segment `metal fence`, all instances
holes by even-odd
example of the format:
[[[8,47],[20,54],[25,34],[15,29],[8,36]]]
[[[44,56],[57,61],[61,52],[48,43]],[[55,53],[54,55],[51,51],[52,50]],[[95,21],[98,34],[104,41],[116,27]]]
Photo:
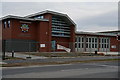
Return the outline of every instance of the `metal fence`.
[[[20,52],[61,52],[59,51],[64,52],[66,51],[67,52],[75,52],[74,47],[74,43],[68,42],[53,42],[55,41],[49,42],[43,42],[29,41],[3,41],[3,45],[5,53],[6,52],[13,52],[11,51]]]
[[[42,56],[49,56],[47,57],[55,56],[60,57],[65,56],[63,57],[67,56],[66,57],[70,56],[71,58],[71,56],[74,57],[86,55],[84,56],[88,55],[86,56],[93,56],[95,53],[96,49],[91,48],[87,49],[87,52],[84,47],[84,49],[78,48],[75,47],[75,43],[69,42],[57,42],[53,41],[49,42],[38,42],[31,40],[21,41],[20,39],[19,41],[13,40],[5,40],[7,41],[3,41],[2,47],[3,51],[3,58],[5,55],[4,56],[5,52],[10,52],[8,53],[17,52],[26,52],[27,54],[38,53],[37,55]],[[104,52],[106,52],[106,55],[109,50],[106,48],[104,48]],[[63,53],[68,53],[66,54],[61,54]],[[45,52],[47,53],[42,53]],[[86,53],[88,54],[85,54]]]
[[[75,43],[71,42],[57,42],[53,41],[49,42],[38,42],[31,40],[27,41],[29,40],[24,41],[20,41],[19,39],[19,41],[13,40],[4,40],[2,45],[3,49],[3,51],[8,52],[13,52],[11,51],[20,52],[82,52],[80,53],[85,52],[87,52],[92,53],[96,51],[102,52],[106,52],[106,53],[110,51],[110,48],[85,48],[85,45],[84,48],[75,47]]]

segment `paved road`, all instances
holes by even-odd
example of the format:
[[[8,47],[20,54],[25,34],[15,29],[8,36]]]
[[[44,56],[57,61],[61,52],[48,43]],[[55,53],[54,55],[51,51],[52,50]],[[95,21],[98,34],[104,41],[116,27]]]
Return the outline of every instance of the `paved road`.
[[[88,63],[80,63],[72,64],[56,65],[40,66],[29,67],[25,67],[11,68],[3,68],[3,78],[118,78],[118,62],[116,61],[112,61],[110,62],[104,62]]]
[[[105,59],[117,59],[120,57],[118,56],[84,56],[80,57],[68,58],[48,58],[38,59],[34,59],[20,60],[5,60],[2,62],[9,63],[16,63],[29,62],[55,62],[68,61],[74,61],[81,60],[79,61],[90,60],[94,60],[98,59],[96,60]]]

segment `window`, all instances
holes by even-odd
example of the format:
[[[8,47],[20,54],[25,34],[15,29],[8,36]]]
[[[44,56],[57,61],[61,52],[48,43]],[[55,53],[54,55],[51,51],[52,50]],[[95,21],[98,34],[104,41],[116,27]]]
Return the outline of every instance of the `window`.
[[[107,39],[107,43],[109,43],[109,39]]]
[[[91,48],[91,44],[89,44],[89,48]]]
[[[84,48],[84,43],[82,43],[82,48]]]
[[[44,19],[44,16],[38,16],[34,18],[40,19]]]
[[[107,43],[107,48],[109,48],[109,45]]]
[[[75,42],[77,42],[77,36],[75,39]]]
[[[104,43],[104,39],[102,39],[102,43]]]
[[[10,20],[8,20],[8,29],[10,26]]]
[[[118,35],[117,38],[117,40],[120,40],[120,35]]]
[[[107,44],[104,44],[104,48],[107,48],[106,45]]]
[[[97,42],[97,38],[95,38],[95,42]]]
[[[56,36],[59,37],[57,36],[62,37],[70,37],[70,24],[66,22],[63,18],[60,17],[62,16],[52,16],[52,36]],[[60,35],[60,33],[61,33],[61,34]],[[78,40],[79,42],[79,39]]]
[[[45,16],[41,16],[41,19],[45,18],[43,17]]]
[[[80,42],[78,47],[79,49],[80,47]]]
[[[88,48],[88,42],[86,45],[86,48]]]
[[[92,38],[92,42],[94,42],[94,38]]]
[[[92,44],[92,48],[94,48],[94,44]]]
[[[101,38],[100,41],[100,45],[101,47],[99,48],[109,48],[109,43],[110,45],[109,40],[109,38]]]
[[[89,38],[89,42],[91,42],[91,38]]]
[[[102,48],[104,48],[104,44],[102,44]]]
[[[4,21],[4,28],[6,28],[7,24],[6,25],[6,21]]]
[[[97,48],[97,44],[95,44],[95,48]]]
[[[88,42],[88,38],[86,38],[86,42]]]
[[[84,38],[82,38],[82,42],[84,42]]]
[[[106,39],[104,39],[105,44],[106,43]]]
[[[75,43],[75,48],[77,48],[77,43]]]
[[[79,37],[79,42],[81,42],[81,37]]]

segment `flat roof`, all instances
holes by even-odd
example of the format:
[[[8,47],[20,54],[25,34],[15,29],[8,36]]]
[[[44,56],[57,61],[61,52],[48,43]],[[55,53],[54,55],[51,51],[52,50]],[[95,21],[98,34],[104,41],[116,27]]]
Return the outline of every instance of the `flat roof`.
[[[109,34],[103,33],[99,33],[87,32],[82,32],[76,31],[75,33],[79,35],[79,34],[82,35],[80,34],[89,35],[95,35],[100,36],[98,35],[103,36],[118,36],[115,34]]]
[[[109,33],[120,32],[120,30],[116,30],[114,31],[103,31],[98,33]]]

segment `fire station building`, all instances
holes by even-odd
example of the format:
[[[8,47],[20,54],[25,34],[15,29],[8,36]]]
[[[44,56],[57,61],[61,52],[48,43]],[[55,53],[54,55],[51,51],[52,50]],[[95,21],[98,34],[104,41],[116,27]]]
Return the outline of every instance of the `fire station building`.
[[[66,14],[45,10],[47,11],[44,11],[30,15],[24,17],[14,16],[9,15],[2,18],[1,22],[2,26],[2,34],[3,44],[5,48],[5,51],[12,51],[12,50],[20,52],[25,52],[30,51],[37,52],[35,51],[44,52],[63,51],[65,51],[64,49],[62,50],[62,48],[57,49],[57,45],[59,45],[65,48],[66,49],[70,49],[70,52],[84,52],[91,51],[91,52],[96,50],[101,52],[110,51],[114,52],[118,52],[119,48],[117,37],[116,37],[119,32],[120,34],[120,31],[116,31],[116,34],[114,31],[112,32],[91,33],[87,32],[76,32],[76,25],[70,17]]]

